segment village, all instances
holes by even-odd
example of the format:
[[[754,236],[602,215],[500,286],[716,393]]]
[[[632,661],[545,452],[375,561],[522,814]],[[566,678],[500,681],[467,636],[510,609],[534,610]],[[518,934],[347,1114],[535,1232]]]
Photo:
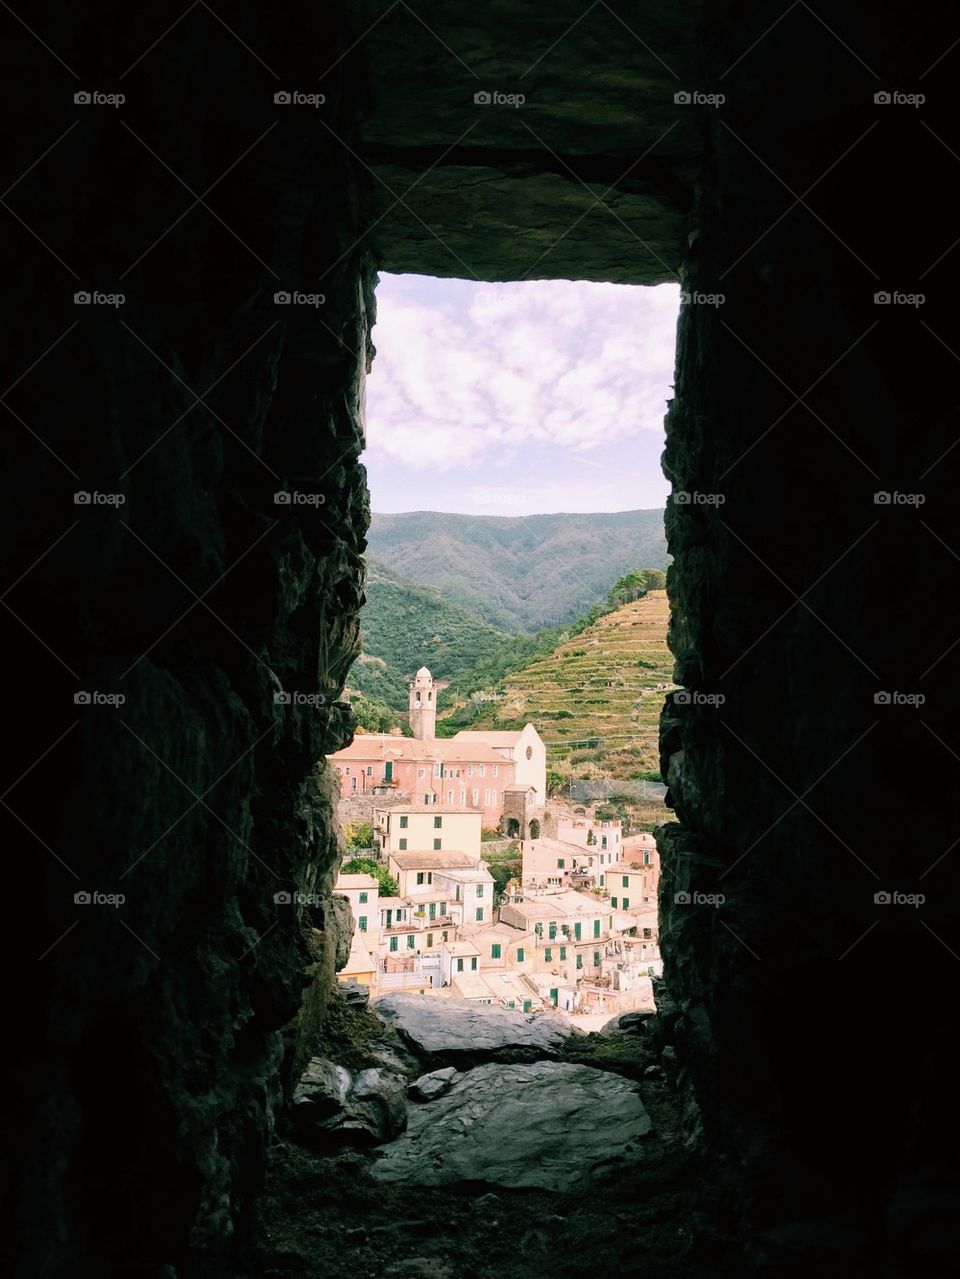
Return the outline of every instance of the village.
[[[517,731],[461,732],[446,740],[435,736],[437,695],[442,686],[424,666],[410,684],[409,721],[414,737],[366,732],[328,759],[340,775],[340,822],[369,822],[374,845],[369,854],[396,881],[396,895],[384,895],[378,875],[340,872],[334,891],[348,900],[355,924],[349,959],[339,978],[364,987],[371,997],[399,991],[492,1004],[526,1012],[552,1008],[586,1028],[628,1011],[652,1009],[652,978],[662,972],[657,926],[658,854],[652,834],[624,835],[621,821],[596,819],[587,806],[574,809],[546,795],[546,747],[532,723]],[[521,870],[496,900],[496,882],[482,852],[507,844],[518,848]]]

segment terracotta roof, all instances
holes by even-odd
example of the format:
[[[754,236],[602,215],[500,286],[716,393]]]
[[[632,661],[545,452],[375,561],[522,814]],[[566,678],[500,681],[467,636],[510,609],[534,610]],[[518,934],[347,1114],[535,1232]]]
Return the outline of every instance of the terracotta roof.
[[[337,878],[334,888],[334,892],[357,889],[379,889],[378,881],[372,876],[366,873],[350,874],[341,873]]]
[[[454,738],[421,740],[408,738],[398,735],[366,733],[356,736],[348,746],[327,757],[334,761],[381,761],[402,759],[417,763],[431,764],[437,761],[492,763],[509,766],[509,762],[489,746],[482,743],[465,743]]]
[[[422,868],[439,870],[446,869],[478,868],[479,859],[465,852],[453,851],[405,851],[390,853],[390,859],[401,869],[405,870]]]
[[[485,741],[492,745],[501,746],[511,746],[516,744],[522,735],[522,731],[494,730],[489,731],[477,730],[460,730],[452,740],[463,739],[473,741]]]

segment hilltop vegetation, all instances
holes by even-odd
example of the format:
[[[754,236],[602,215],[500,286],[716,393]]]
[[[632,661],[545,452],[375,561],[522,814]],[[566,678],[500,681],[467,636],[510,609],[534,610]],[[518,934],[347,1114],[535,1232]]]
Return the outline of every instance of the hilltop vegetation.
[[[606,513],[537,515],[513,517],[472,516],[425,512],[373,516],[368,538],[371,556],[390,572],[440,593],[441,597],[499,632],[527,632],[569,623],[605,598],[612,580],[642,564],[664,569],[668,560],[661,509]],[[409,670],[409,658],[401,666]]]
[[[673,659],[667,647],[668,604],[665,590],[654,589],[637,599],[597,616],[586,618],[578,633],[568,635],[553,651],[540,656],[504,678],[498,689],[500,700],[493,702],[467,702],[441,713],[437,734],[450,735],[461,728],[514,729],[531,720],[548,745],[548,768],[559,777],[593,777],[640,778],[655,775],[658,765],[658,721],[664,693],[672,684]],[[611,598],[632,587],[619,583],[610,594]]]
[[[408,583],[375,560],[367,560],[367,602],[362,610],[363,653],[350,671],[349,684],[367,698],[402,711],[407,708],[409,680],[419,667],[426,664],[435,678],[453,681],[462,696],[499,681],[505,674],[553,647],[559,631],[538,635],[506,634],[445,599],[438,591]]]

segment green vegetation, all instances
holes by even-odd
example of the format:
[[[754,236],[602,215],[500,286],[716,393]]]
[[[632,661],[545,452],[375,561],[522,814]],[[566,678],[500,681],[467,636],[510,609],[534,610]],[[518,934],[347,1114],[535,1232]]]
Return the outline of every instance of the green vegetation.
[[[351,849],[368,849],[373,847],[373,832],[371,823],[357,823],[349,822],[343,830],[345,846]]]
[[[532,721],[548,745],[548,789],[561,789],[572,776],[657,779],[659,715],[665,690],[672,685],[673,658],[666,645],[668,606],[665,591],[654,589],[617,609],[598,609],[567,630],[565,638],[550,651],[505,676],[498,686],[499,701],[461,703],[438,718],[437,735],[452,733],[460,728],[513,729]],[[635,581],[625,589],[638,589]]]
[[[385,896],[398,896],[398,885],[396,881],[389,873],[385,865],[371,858],[355,857],[342,864],[341,871],[346,874],[369,874],[378,880],[380,893]]]
[[[368,537],[371,557],[390,572],[440,592],[446,600],[503,632],[527,632],[571,622],[605,597],[613,577],[631,573],[639,562],[662,570],[668,561],[661,509],[592,514],[556,514],[519,517],[480,517],[432,512],[374,515]],[[409,670],[412,662],[408,653],[400,668]],[[368,654],[382,650],[366,644]]]

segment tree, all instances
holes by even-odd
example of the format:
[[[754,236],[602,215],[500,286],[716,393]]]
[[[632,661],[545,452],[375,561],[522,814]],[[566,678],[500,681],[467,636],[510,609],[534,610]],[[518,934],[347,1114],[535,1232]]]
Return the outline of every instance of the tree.
[[[377,879],[380,892],[383,896],[396,897],[398,893],[398,885],[396,881],[389,873],[385,865],[370,858],[354,857],[342,865],[341,872],[347,874],[368,874]]]
[[[357,823],[349,822],[344,829],[344,840],[347,847],[353,849],[368,849],[373,847],[373,831],[371,823]]]
[[[564,789],[567,785],[569,779],[559,772],[552,769],[547,769],[546,774],[546,787],[548,795],[553,795]]]

